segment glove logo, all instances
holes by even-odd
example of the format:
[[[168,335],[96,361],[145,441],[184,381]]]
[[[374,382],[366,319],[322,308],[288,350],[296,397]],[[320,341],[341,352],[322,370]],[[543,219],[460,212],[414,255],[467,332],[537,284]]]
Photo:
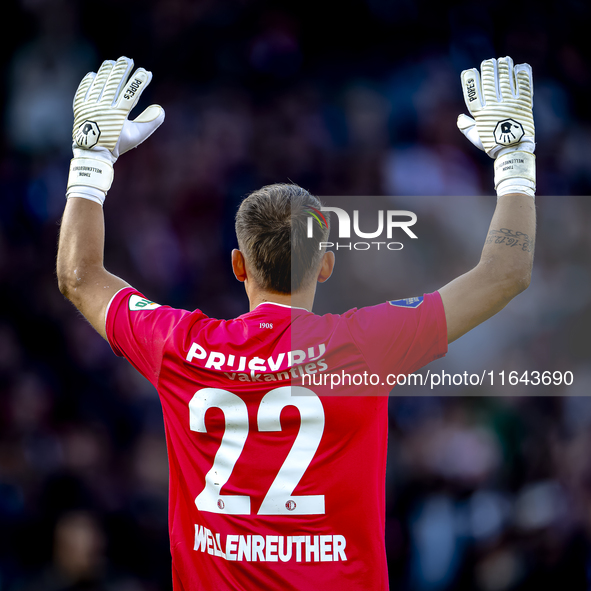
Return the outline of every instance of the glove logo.
[[[136,77],[129,85],[124,94],[124,98],[128,100],[130,100],[136,93],[141,86],[142,85],[142,81]]]
[[[522,125],[513,119],[506,119],[498,122],[495,128],[494,133],[495,140],[498,145],[509,146],[519,142],[525,134],[525,132]]]
[[[75,134],[75,139],[76,143],[79,147],[89,149],[95,146],[98,142],[101,133],[97,123],[86,119],[78,128]]]

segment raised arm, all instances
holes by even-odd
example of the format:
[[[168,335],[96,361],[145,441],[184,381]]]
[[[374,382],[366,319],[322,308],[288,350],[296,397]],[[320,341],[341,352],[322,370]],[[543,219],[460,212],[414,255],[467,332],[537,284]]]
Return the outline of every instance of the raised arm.
[[[480,261],[475,268],[454,280],[439,290],[445,310],[448,333],[448,342],[452,342],[502,309],[512,299],[528,287],[530,280],[534,253],[535,231],[535,202],[530,196],[521,194],[511,194],[499,197],[497,205],[485,242]]]
[[[106,271],[103,265],[104,237],[104,219],[102,206],[89,200],[81,198],[70,198],[67,202],[61,225],[57,261],[57,273],[59,288],[62,294],[69,299],[99,333],[106,339],[105,316],[107,307],[114,294],[122,288],[128,286],[126,282]]]
[[[461,76],[465,102],[474,119],[463,115],[458,116],[458,127],[471,142],[495,160],[495,186],[498,197],[497,204],[478,265],[439,290],[445,309],[448,331],[448,342],[455,340],[502,309],[509,301],[529,285],[533,261],[535,240],[535,133],[533,117],[533,87],[531,67],[527,64],[514,65],[510,57],[488,60],[481,63],[482,78],[477,69],[465,70]]]
[[[102,206],[113,179],[113,166],[119,155],[138,145],[151,135],[164,120],[164,110],[158,105],[150,106],[132,122],[127,118],[153,75],[141,68],[129,78],[134,62],[124,56],[115,61],[104,61],[97,74],[89,73],[82,81],[76,93],[74,101],[73,158],[71,162],[67,193],[67,202],[61,226],[57,260],[57,274],[60,291],[74,304],[100,334],[106,339],[105,318],[107,306],[113,295],[128,284],[105,270],[103,263],[104,241],[104,220]]]

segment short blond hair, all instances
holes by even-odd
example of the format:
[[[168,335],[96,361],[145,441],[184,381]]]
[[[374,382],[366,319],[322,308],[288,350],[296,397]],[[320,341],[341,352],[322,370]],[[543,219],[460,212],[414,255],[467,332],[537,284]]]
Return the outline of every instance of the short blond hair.
[[[287,294],[297,291],[310,280],[318,269],[324,249],[320,249],[320,243],[327,240],[329,233],[329,218],[325,215],[326,224],[313,221],[313,238],[307,238],[308,220],[312,211],[321,209],[322,205],[317,198],[304,189],[294,184],[273,184],[254,191],[243,200],[236,215],[235,227],[240,249],[252,267],[257,285],[265,290],[282,294]]]

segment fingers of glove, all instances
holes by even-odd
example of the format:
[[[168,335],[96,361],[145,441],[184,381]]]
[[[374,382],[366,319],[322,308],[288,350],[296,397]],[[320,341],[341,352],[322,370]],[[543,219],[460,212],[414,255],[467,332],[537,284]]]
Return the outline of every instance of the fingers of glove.
[[[100,100],[108,105],[109,107],[113,105],[119,95],[121,89],[126,83],[134,64],[133,60],[124,56],[118,58],[118,59],[110,73],[106,83]]]
[[[115,62],[111,60],[107,60],[102,63],[95,77],[87,95],[87,102],[99,102],[106,82],[115,64]]]
[[[520,101],[525,101],[528,107],[532,109],[533,103],[533,94],[534,94],[532,69],[530,65],[526,63],[516,65],[514,69],[516,80],[518,96]]]
[[[123,109],[129,112],[137,103],[141,95],[152,79],[152,73],[142,68],[138,68],[134,74],[129,79],[120,92],[114,106],[119,109]]]
[[[490,59],[488,60],[484,60],[481,64],[481,80],[484,99],[486,104],[493,104],[502,101],[498,84],[498,68],[496,59]]]
[[[131,149],[136,147],[148,138],[162,123],[165,117],[164,109],[158,105],[152,105],[145,110],[133,121],[126,120],[123,127],[118,143],[113,154],[117,157]]]
[[[82,80],[79,85],[74,97],[73,103],[74,111],[77,105],[86,100],[87,95],[90,88],[96,75],[94,72],[89,72]]]
[[[517,97],[517,91],[514,74],[513,60],[508,56],[503,58],[499,58],[497,64],[498,78],[498,84],[502,100],[506,101]]]
[[[480,74],[477,69],[473,68],[474,69],[465,70],[461,73],[461,77],[464,99],[467,107],[470,112],[473,113],[480,110],[485,104],[482,94],[482,89],[481,85]]]
[[[457,125],[459,129],[471,143],[481,150],[485,150],[483,145],[477,129],[475,120],[463,114],[458,116]]]

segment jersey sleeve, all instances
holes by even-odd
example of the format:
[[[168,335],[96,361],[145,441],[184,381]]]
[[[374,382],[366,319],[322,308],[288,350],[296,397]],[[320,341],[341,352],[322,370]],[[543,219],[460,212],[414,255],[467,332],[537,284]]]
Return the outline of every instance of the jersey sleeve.
[[[352,337],[373,372],[382,375],[390,373],[403,374],[412,373],[434,360],[444,356],[448,352],[447,327],[444,308],[438,291],[424,296],[388,302],[374,306],[360,309],[350,317],[349,329]]]
[[[106,332],[108,341],[116,355],[125,357],[134,367],[157,388],[164,351],[167,343],[172,337],[175,329],[191,312],[160,305],[147,299],[139,292],[132,288],[124,288],[115,294],[107,309],[106,318]]]

